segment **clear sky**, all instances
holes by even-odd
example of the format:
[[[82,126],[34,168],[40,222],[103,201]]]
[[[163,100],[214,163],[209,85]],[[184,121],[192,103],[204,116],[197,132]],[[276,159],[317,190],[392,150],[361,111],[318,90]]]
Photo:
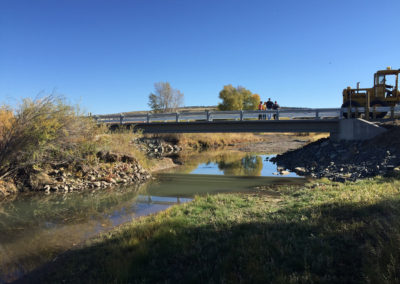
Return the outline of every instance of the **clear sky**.
[[[219,102],[218,93],[225,84],[242,85],[265,99],[269,97],[278,100],[281,106],[340,107],[342,89],[360,82],[362,87],[371,87],[373,73],[388,66],[400,69],[400,0],[279,0],[274,1],[260,0],[92,0],[0,0],[0,102],[12,103],[23,97],[34,97],[41,93],[55,92],[64,95],[71,103],[79,103],[88,111],[98,114],[148,109],[148,96],[154,89],[154,82],[165,81],[185,93],[185,106],[204,105],[215,105]]]

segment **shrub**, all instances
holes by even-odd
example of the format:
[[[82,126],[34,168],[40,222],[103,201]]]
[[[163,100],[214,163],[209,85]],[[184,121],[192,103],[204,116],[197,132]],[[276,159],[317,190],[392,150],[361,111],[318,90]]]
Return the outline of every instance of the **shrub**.
[[[43,98],[33,100],[29,99],[24,99],[18,107],[13,111],[8,107],[4,106],[0,108],[0,178],[10,174],[21,168],[46,161],[47,162],[63,163],[82,158],[95,150],[95,146],[93,143],[97,127],[95,123],[91,118],[85,117],[80,112],[78,108],[66,104],[62,98],[51,96],[47,96]]]

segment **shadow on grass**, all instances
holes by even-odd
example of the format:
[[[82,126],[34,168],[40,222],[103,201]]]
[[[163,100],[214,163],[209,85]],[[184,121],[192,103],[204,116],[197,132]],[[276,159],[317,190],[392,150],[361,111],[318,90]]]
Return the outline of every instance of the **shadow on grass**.
[[[127,227],[111,237],[89,247],[67,253],[54,262],[34,272],[22,279],[17,283],[155,283],[160,282],[174,283],[178,282],[207,283],[233,282],[260,283],[300,283],[304,282],[355,283],[361,282],[384,283],[398,283],[400,279],[400,200],[386,200],[369,206],[358,206],[354,204],[343,206],[332,204],[304,209],[288,208],[262,217],[254,221],[233,224],[226,222],[197,225],[186,221],[185,217],[179,216],[168,218],[161,224],[150,223],[145,222],[133,227]]]

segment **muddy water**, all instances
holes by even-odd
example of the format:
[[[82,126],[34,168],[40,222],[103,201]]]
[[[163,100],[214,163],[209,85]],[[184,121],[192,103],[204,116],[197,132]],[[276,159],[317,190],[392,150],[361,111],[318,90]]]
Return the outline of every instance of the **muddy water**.
[[[251,191],[257,186],[268,184],[283,184],[302,183],[303,179],[291,173],[284,177],[276,175],[277,171],[276,166],[266,160],[267,156],[237,152],[238,153],[206,153],[193,157],[188,157],[183,166],[169,171],[157,174],[157,179],[140,187],[121,187],[106,190],[78,193],[44,195],[40,194],[20,196],[14,200],[0,203],[0,283],[8,282],[18,278],[42,264],[52,260],[60,253],[75,246],[96,235],[135,218],[164,210],[172,205],[187,202],[196,194],[210,194],[222,192],[240,192]]]

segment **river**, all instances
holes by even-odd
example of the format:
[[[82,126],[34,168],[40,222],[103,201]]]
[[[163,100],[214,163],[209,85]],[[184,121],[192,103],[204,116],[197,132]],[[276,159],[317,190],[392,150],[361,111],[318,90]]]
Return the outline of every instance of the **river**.
[[[253,190],[258,186],[269,184],[298,184],[305,181],[292,172],[284,176],[280,176],[275,165],[268,161],[271,156],[240,152],[214,151],[187,157],[182,166],[155,174],[155,179],[141,186],[127,186],[101,190],[47,195],[40,193],[21,195],[14,199],[0,203],[0,283],[6,283],[20,277],[26,273],[55,258],[59,254],[80,244],[86,240],[99,234],[110,230],[114,227],[139,217],[162,211],[173,205],[188,202],[196,195],[221,193],[226,192],[245,192]]]

